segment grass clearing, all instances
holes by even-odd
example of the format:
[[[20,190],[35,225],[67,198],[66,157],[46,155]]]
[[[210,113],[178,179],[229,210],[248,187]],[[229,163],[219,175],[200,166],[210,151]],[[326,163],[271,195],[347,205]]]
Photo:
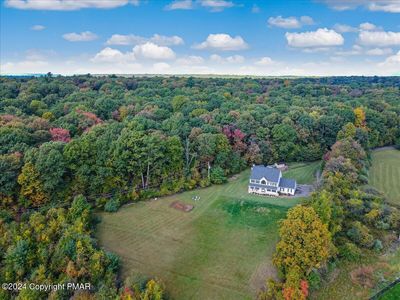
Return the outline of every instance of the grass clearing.
[[[385,194],[389,202],[395,204],[400,205],[400,151],[393,149],[389,149],[385,150],[375,151],[372,154],[372,165],[369,172],[369,184]]]
[[[150,276],[161,278],[166,284],[168,292],[173,299],[252,299],[267,277],[276,275],[271,260],[275,245],[278,239],[277,224],[279,220],[285,217],[288,208],[300,202],[302,198],[273,198],[247,194],[247,186],[250,170],[246,170],[226,184],[186,192],[154,200],[140,202],[123,207],[116,213],[101,213],[102,222],[98,226],[98,236],[101,246],[119,255],[122,259],[122,271],[124,276],[137,272]],[[168,207],[174,201],[195,205],[193,211],[187,213]],[[192,196],[199,196],[200,200],[196,202],[192,200]],[[305,164],[304,169],[309,171],[309,166]],[[301,174],[299,166],[296,173]]]

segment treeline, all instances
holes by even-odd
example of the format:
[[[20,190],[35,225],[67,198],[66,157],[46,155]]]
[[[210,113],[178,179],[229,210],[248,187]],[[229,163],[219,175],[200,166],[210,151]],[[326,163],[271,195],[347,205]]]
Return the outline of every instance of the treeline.
[[[400,210],[388,204],[380,193],[372,188],[364,188],[368,181],[368,169],[370,165],[370,156],[368,138],[369,129],[364,115],[359,109],[356,113],[355,124],[351,123],[346,124],[338,134],[338,140],[324,156],[324,167],[322,184],[307,202],[289,210],[287,217],[280,225],[280,240],[277,245],[274,262],[278,269],[282,280],[278,282],[272,280],[268,280],[268,290],[260,293],[259,299],[306,299],[310,290],[316,290],[320,285],[323,277],[335,265],[331,263],[338,259],[352,261],[358,261],[362,255],[362,249],[370,249],[379,252],[392,241],[397,239],[397,235],[390,239],[390,232],[400,230]]]
[[[355,122],[357,113],[364,114],[369,127],[368,139],[361,142],[373,147],[399,143],[399,98],[398,78],[384,78],[256,79],[193,78],[163,77],[138,78],[78,76],[54,78],[49,76],[39,78],[0,78],[0,203],[4,208],[36,207],[55,202],[59,199],[67,200],[80,193],[98,205],[112,211],[126,201],[172,193],[182,190],[226,181],[227,177],[254,163],[271,163],[279,161],[310,161],[318,159],[335,143],[337,134],[345,124]]]

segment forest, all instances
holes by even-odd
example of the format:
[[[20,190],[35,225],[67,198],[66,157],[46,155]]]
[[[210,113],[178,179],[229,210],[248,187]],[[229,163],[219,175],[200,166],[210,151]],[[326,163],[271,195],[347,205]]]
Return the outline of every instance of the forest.
[[[0,291],[0,298],[41,299],[47,294],[58,300],[73,296],[83,299],[118,297],[122,299],[165,299],[163,283],[151,278],[129,278],[124,282],[118,277],[119,261],[117,256],[99,248],[93,235],[97,221],[92,210],[116,211],[122,204],[226,182],[229,177],[254,164],[282,163],[324,160],[321,186],[306,203],[291,209],[282,224],[274,262],[282,278],[281,282],[269,281],[269,292],[260,292],[260,299],[305,299],[327,261],[336,256],[351,259],[362,248],[381,248],[383,243],[378,238],[381,231],[396,230],[400,228],[400,215],[398,209],[389,205],[374,191],[361,189],[367,183],[371,148],[400,144],[400,79],[396,77],[261,78],[140,77],[102,76],[54,76],[50,73],[41,77],[0,77],[0,281],[5,282],[75,282],[90,281],[97,287],[91,291],[54,291],[50,293],[25,290]],[[299,236],[309,245],[300,254],[290,244],[296,244]],[[293,235],[299,223],[304,230]],[[304,257],[299,261],[292,261],[290,257]],[[316,227],[321,234],[313,237]]]

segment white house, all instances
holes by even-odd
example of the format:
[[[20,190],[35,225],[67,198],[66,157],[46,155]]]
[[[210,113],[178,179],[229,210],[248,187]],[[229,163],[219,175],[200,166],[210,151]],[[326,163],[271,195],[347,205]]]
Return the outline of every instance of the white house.
[[[296,180],[292,179],[283,178],[281,170],[274,167],[260,165],[256,166],[253,166],[251,170],[251,174],[249,182],[248,191],[250,193],[254,193],[264,195],[278,196],[282,194],[290,195],[294,195],[296,190],[297,186]]]

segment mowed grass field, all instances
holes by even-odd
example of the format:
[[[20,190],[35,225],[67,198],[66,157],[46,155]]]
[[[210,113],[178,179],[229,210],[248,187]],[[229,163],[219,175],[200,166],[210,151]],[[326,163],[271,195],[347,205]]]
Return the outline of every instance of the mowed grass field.
[[[372,152],[372,165],[369,171],[369,184],[385,194],[389,202],[395,204],[400,205],[400,151],[392,149],[388,149],[384,150],[380,150]]]
[[[386,292],[384,295],[379,298],[379,300],[387,300],[400,299],[400,283],[398,284]]]
[[[263,286],[266,278],[276,274],[271,260],[278,237],[278,221],[285,217],[287,209],[301,201],[301,198],[271,198],[247,194],[247,185],[250,169],[234,177],[226,184],[190,191],[159,199],[140,202],[123,207],[116,213],[101,213],[101,222],[98,227],[98,236],[101,246],[119,255],[122,260],[122,271],[124,276],[137,272],[162,279],[172,299],[253,299],[259,288]],[[297,180],[313,180],[308,176],[311,166],[306,164],[290,170]],[[187,213],[169,207],[173,201],[179,201],[196,206],[191,212]],[[192,196],[199,196],[200,200],[196,202],[192,200]],[[318,164],[312,164],[315,169]]]

